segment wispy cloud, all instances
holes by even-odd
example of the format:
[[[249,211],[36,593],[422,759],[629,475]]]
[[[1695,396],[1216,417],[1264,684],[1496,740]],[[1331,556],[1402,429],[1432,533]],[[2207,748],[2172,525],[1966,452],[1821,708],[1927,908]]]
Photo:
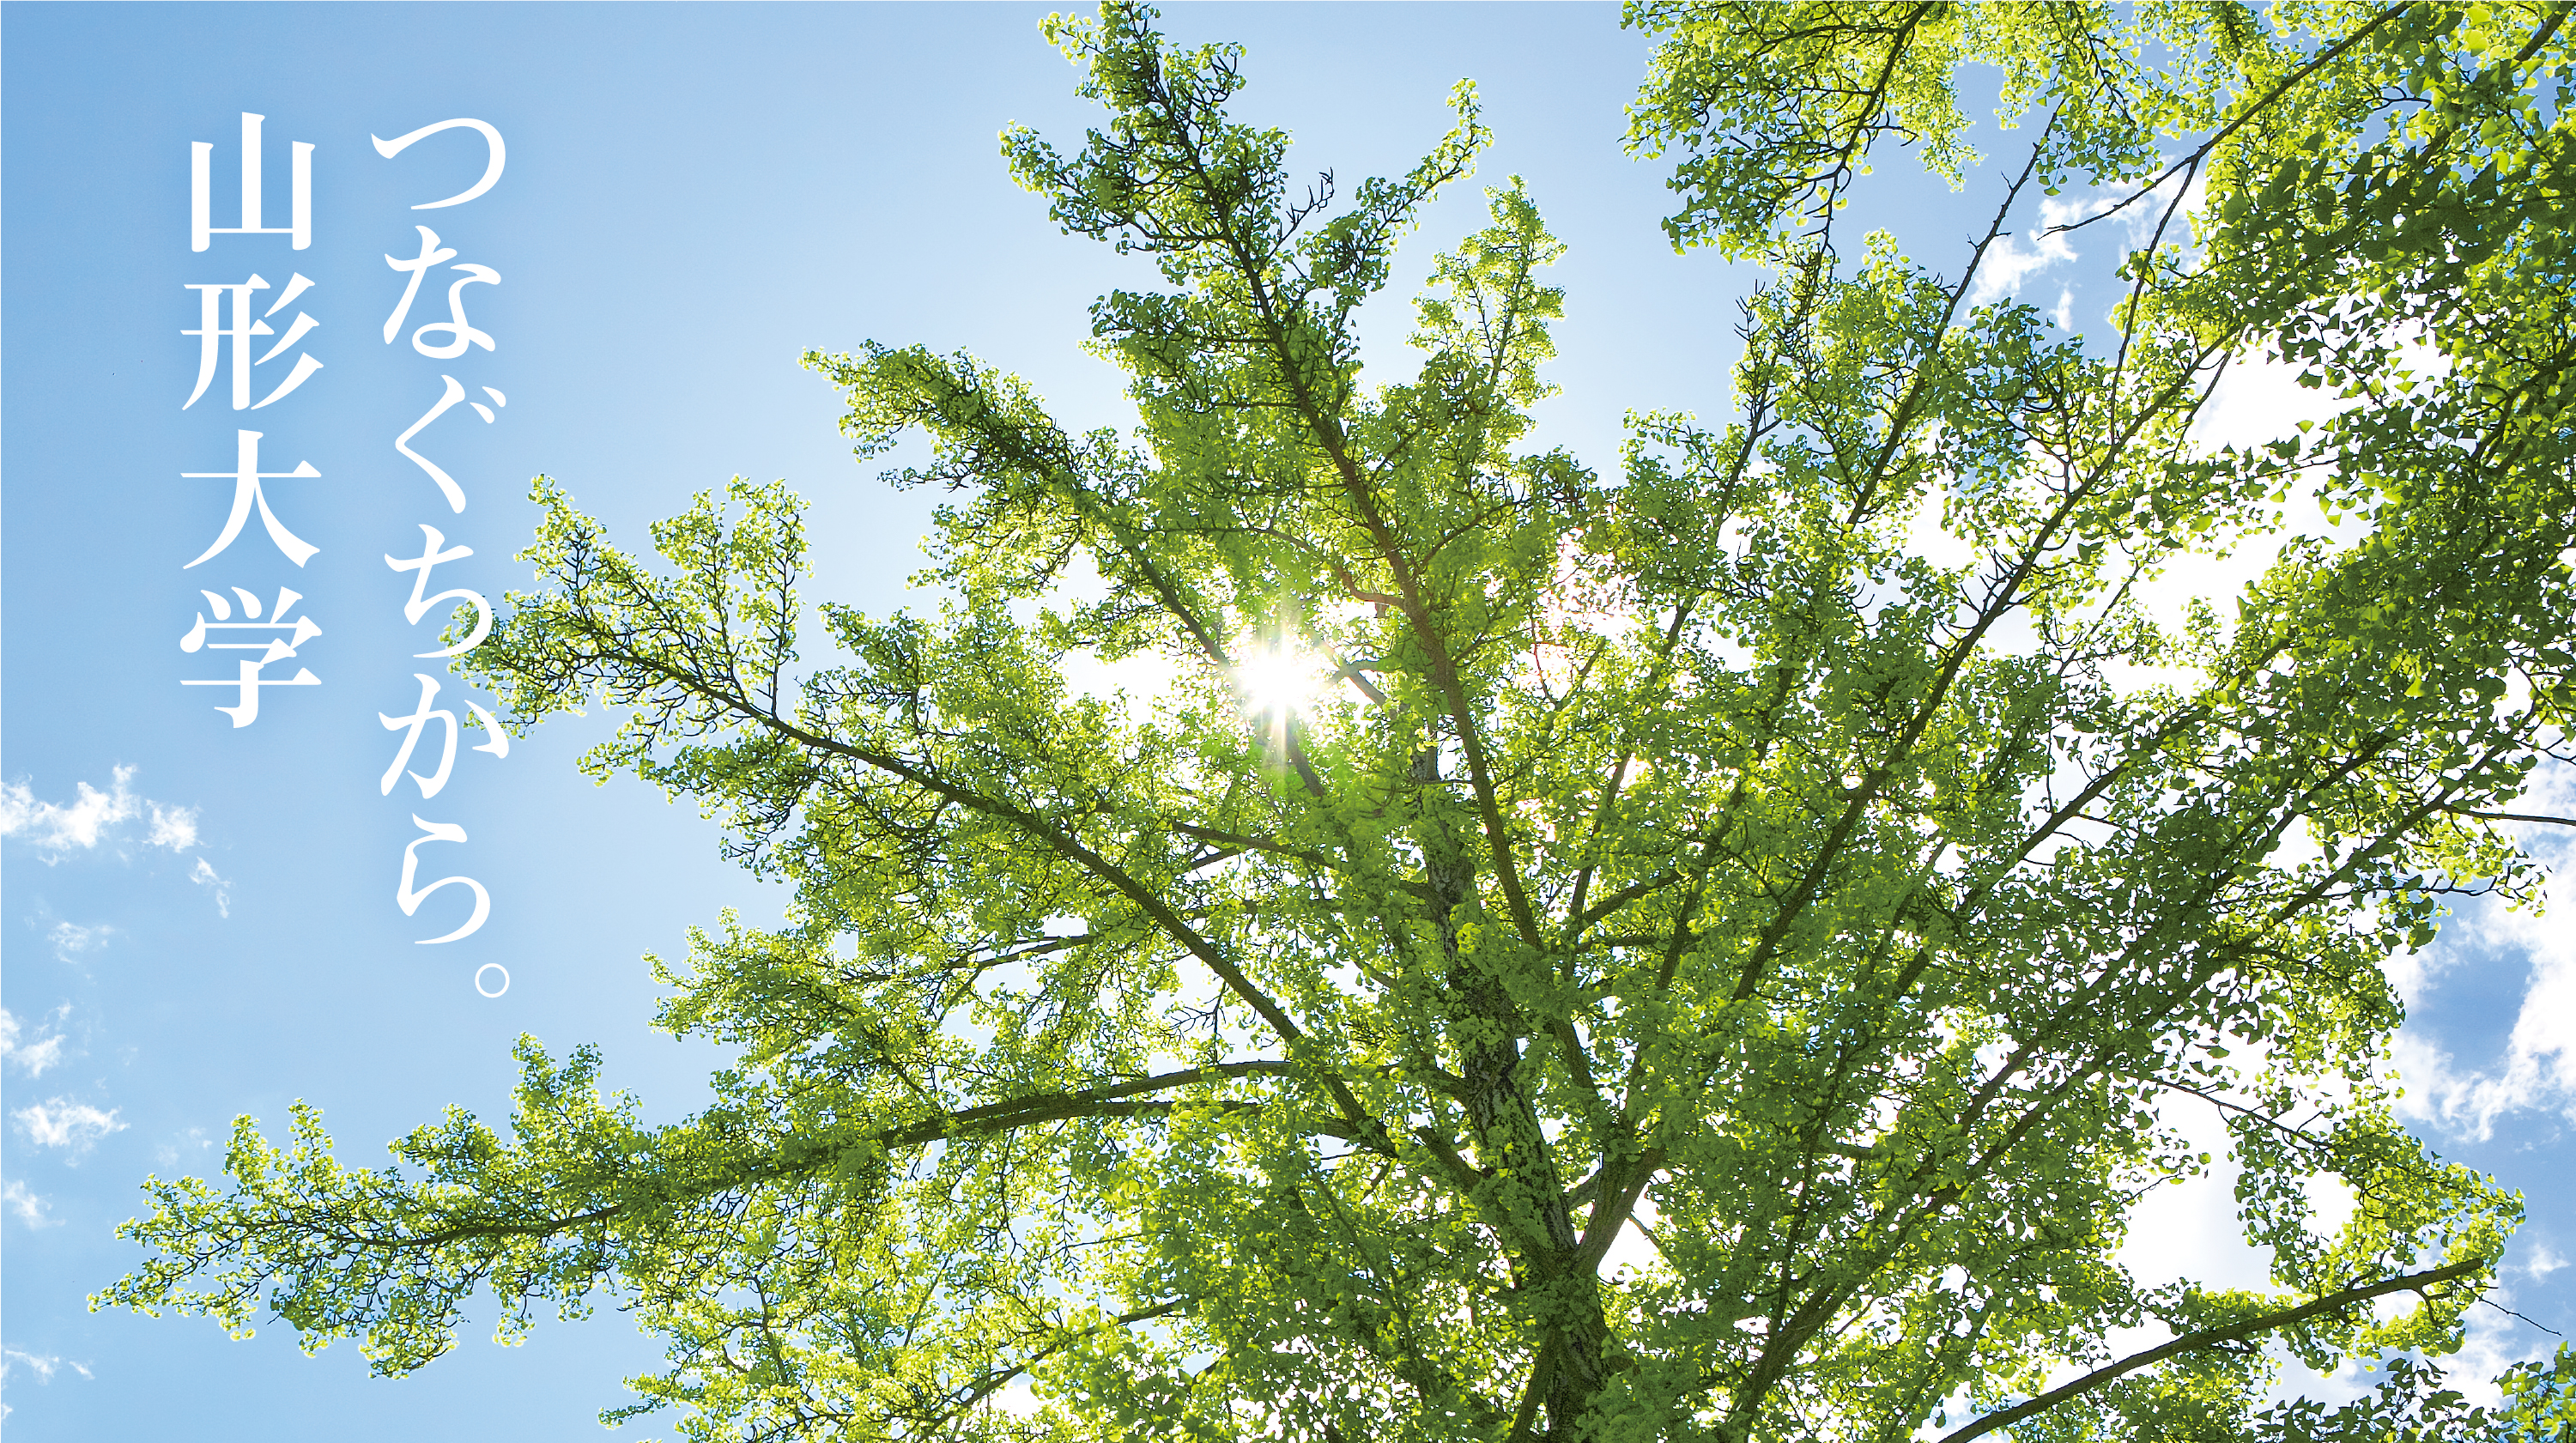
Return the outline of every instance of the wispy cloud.
[[[217,873],[203,856],[197,858],[191,874],[191,880],[210,889],[220,917],[229,918],[229,882]]]
[[[47,934],[57,957],[65,961],[75,961],[104,948],[117,929],[107,923],[90,926],[64,920],[56,923]]]
[[[60,1220],[47,1216],[48,1200],[32,1192],[23,1182],[11,1180],[0,1186],[0,1205],[15,1213],[24,1225],[33,1231],[54,1225]]]
[[[39,1076],[63,1060],[65,1040],[59,1031],[44,1031],[30,1028],[5,1008],[0,1008],[0,1061],[24,1071],[31,1077]],[[70,1006],[65,1004],[53,1014],[52,1021],[57,1025],[69,1016]],[[21,1032],[29,1033],[28,1040],[21,1041]]]
[[[85,1379],[93,1378],[94,1374],[85,1364],[49,1354],[42,1355],[34,1354],[0,1344],[0,1377],[21,1366],[36,1374],[39,1383],[49,1383],[56,1372],[67,1368]]]
[[[112,847],[121,840],[126,824],[141,819],[146,822],[142,844],[178,852],[198,845],[197,812],[192,808],[164,805],[136,795],[129,785],[137,770],[129,765],[112,768],[110,787],[104,792],[85,782],[76,783],[75,797],[69,804],[37,800],[26,781],[0,785],[0,837],[20,837],[53,862],[68,853],[94,851],[104,843]]]
[[[88,1104],[57,1097],[16,1111],[12,1115],[29,1138],[39,1146],[70,1148],[75,1153],[83,1152],[108,1135],[122,1130],[128,1125],[118,1120],[116,1108],[103,1111]]]
[[[202,1127],[190,1127],[174,1142],[166,1142],[155,1147],[154,1155],[157,1165],[166,1168],[178,1166],[187,1154],[183,1153],[181,1143],[202,1151],[211,1148],[213,1140]]]

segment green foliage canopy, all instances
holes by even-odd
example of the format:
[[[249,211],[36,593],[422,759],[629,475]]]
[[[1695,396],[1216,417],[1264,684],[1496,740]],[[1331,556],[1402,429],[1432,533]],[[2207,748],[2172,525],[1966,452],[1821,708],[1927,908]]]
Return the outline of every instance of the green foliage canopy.
[[[819,608],[830,660],[799,662],[804,542],[793,493],[739,482],[653,530],[659,566],[621,550],[549,482],[533,591],[463,664],[523,726],[601,698],[624,718],[585,766],[639,776],[722,817],[734,853],[796,889],[784,926],[695,933],[659,1021],[739,1050],[707,1111],[662,1127],[531,1041],[507,1134],[457,1110],[395,1144],[397,1168],[343,1167],[309,1108],[281,1145],[240,1123],[222,1188],[160,1181],[131,1235],[157,1251],[100,1301],[293,1323],[309,1346],[351,1336],[390,1374],[445,1351],[476,1289],[502,1299],[505,1335],[608,1294],[671,1347],[628,1416],[675,1404],[692,1438],[1911,1439],[1929,1422],[1954,1438],[2536,1436],[2569,1426],[2569,1365],[2516,1372],[2500,1410],[2473,1410],[2411,1362],[2362,1404],[2257,1408],[2277,1343],[2306,1360],[2452,1346],[2520,1210],[2516,1195],[2430,1155],[2391,1118],[2389,955],[2427,942],[2449,892],[2530,893],[2537,876],[2498,825],[2571,710],[2570,83],[2560,6],[1632,5],[1659,43],[1631,142],[1676,164],[1673,239],[1761,264],[1726,422],[1642,416],[1613,476],[1525,443],[1561,298],[1543,279],[1558,247],[1515,182],[1417,300],[1412,379],[1366,386],[1352,322],[1419,213],[1488,139],[1466,85],[1450,133],[1401,179],[1293,195],[1280,133],[1229,120],[1238,52],[1169,45],[1136,8],[1047,26],[1110,117],[1074,154],[1013,130],[1007,161],[1065,229],[1150,257],[1165,284],[1098,302],[1095,350],[1130,376],[1138,429],[1068,432],[1011,376],[917,347],[820,356],[863,457],[920,434],[931,454],[896,482],[948,488],[933,546],[937,617]],[[1836,207],[1890,139],[1964,174],[1959,67],[1992,62],[2038,136],[1986,238],[1955,277],[1833,233]],[[2073,186],[2148,218],[2107,343],[2056,335],[2024,304],[1969,304],[1976,266],[2038,191]],[[2140,1281],[2116,1257],[2137,1197],[2207,1166],[2172,1120],[2201,1106],[2226,1118],[2248,1238],[2274,1257],[2272,1292]],[[2359,539],[2295,541],[2233,605],[2160,629],[2139,594],[2159,572],[2272,527],[2311,490]],[[2350,403],[2306,436],[2210,453],[2190,430],[2225,367],[2265,354]],[[1169,674],[1150,704],[1077,690],[1069,668],[1142,659]],[[1258,682],[1281,663],[1324,678],[1292,706]],[[2173,1341],[2116,1359],[2108,1335],[2152,1323]],[[2339,1227],[2314,1216],[2316,1178],[2355,1198]],[[1914,543],[1935,527],[1974,557],[1941,565]]]

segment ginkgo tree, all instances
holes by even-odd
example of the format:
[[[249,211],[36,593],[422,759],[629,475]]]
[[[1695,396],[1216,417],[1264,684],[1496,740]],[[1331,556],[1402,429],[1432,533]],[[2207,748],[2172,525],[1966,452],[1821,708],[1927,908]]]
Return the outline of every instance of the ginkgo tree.
[[[344,1166],[308,1107],[280,1141],[241,1121],[221,1185],[151,1181],[145,1262],[99,1301],[359,1340],[381,1373],[427,1364],[489,1288],[507,1334],[611,1300],[671,1349],[617,1419],[671,1406],[691,1438],[1914,1439],[2565,1437],[2576,1363],[2522,1366],[2474,1408],[2432,1368],[2493,1276],[2519,1197],[2430,1153],[2392,1118],[2390,958],[2427,943],[2451,894],[2533,901],[2541,877],[2503,828],[2576,707],[2569,77],[2563,6],[1636,5],[1627,18],[1659,39],[1630,144],[1675,166],[1672,240],[1762,267],[1718,423],[1650,414],[1607,470],[1528,440],[1560,303],[1536,198],[1509,184],[1416,301],[1411,380],[1364,383],[1354,322],[1407,230],[1487,143],[1471,87],[1422,163],[1348,195],[1291,185],[1283,133],[1230,120],[1240,52],[1170,43],[1138,7],[1046,25],[1109,118],[1072,153],[1013,129],[1007,162],[1067,232],[1150,257],[1163,282],[1095,305],[1094,349],[1130,377],[1134,429],[1070,430],[1010,375],[916,346],[820,355],[862,457],[927,438],[896,484],[946,488],[932,547],[937,614],[807,610],[797,496],[737,480],[625,552],[547,481],[533,590],[462,664],[522,726],[598,701],[623,719],[585,766],[640,777],[721,817],[736,855],[795,888],[784,923],[693,933],[659,1022],[737,1051],[702,1113],[662,1126],[599,1085],[600,1054],[528,1043],[507,1128],[456,1111],[394,1143],[395,1167]],[[1966,177],[1960,69],[1993,64],[2018,135],[1983,242],[1938,268],[1834,231],[1836,209],[1891,144]],[[2071,189],[2138,230],[2108,332],[2072,337],[2013,301],[1970,304],[1979,265],[2045,194]],[[2213,1164],[2188,1138],[2195,1111],[2223,1119],[2247,1238],[2272,1260],[2268,1290],[2136,1275],[2120,1251],[2140,1195]],[[2227,367],[2269,357],[2342,401],[2304,435],[2213,451],[2193,426]],[[2146,589],[2249,537],[2280,551],[2256,582],[2160,626]],[[2393,1357],[2387,1387],[2343,1407],[2264,1398],[2280,1358]],[[1160,677],[1140,698],[1067,683],[1104,662]],[[2318,1218],[2321,1180],[2350,1192],[2348,1218]],[[2342,540],[2294,534],[2321,503]]]

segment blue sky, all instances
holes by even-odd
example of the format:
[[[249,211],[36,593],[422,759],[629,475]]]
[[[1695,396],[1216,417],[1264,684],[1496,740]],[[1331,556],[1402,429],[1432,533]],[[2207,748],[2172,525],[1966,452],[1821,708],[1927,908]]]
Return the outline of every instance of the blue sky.
[[[5,946],[6,1389],[19,1437],[556,1438],[578,1435],[659,1352],[608,1316],[500,1350],[477,1338],[412,1380],[371,1381],[353,1346],[303,1358],[281,1324],[237,1345],[209,1323],[88,1314],[81,1301],[137,1258],[108,1232],[139,1207],[138,1178],[214,1170],[230,1119],[316,1102],[353,1163],[450,1102],[502,1115],[515,1035],[605,1046],[610,1080],[669,1118],[698,1102],[714,1053],[646,1030],[655,990],[639,960],[730,905],[767,918],[781,899],[717,857],[712,827],[630,781],[594,788],[572,766],[595,729],[555,724],[496,758],[463,751],[436,799],[378,787],[431,642],[402,618],[410,583],[379,558],[419,554],[424,521],[475,554],[438,567],[434,588],[508,589],[533,518],[526,479],[545,471],[626,537],[732,475],[789,478],[814,500],[815,597],[881,610],[901,603],[927,499],[888,491],[848,457],[833,392],[796,357],[873,340],[966,349],[1023,376],[1077,427],[1121,420],[1116,376],[1081,352],[1090,298],[1141,268],[1059,234],[1004,174],[994,136],[1015,120],[1068,142],[1093,119],[1027,6],[10,6],[0,7],[0,297],[7,432],[0,439],[0,728],[0,946]],[[1568,252],[1556,275],[1570,297],[1539,440],[1611,464],[1625,410],[1720,408],[1742,275],[1663,244],[1661,171],[1623,159],[1617,143],[1647,48],[1606,5],[1171,7],[1175,34],[1248,45],[1246,115],[1293,131],[1292,167],[1357,178],[1402,170],[1445,129],[1449,85],[1474,76],[1498,138],[1479,180],[1522,175]],[[2532,986],[2576,988],[2564,930],[2500,922],[2456,929],[2414,977],[2420,1006],[2405,1043],[2428,1135],[2534,1197],[2511,1283],[2516,1308],[2566,1330],[2576,1223],[2566,1140],[2571,1059]],[[256,376],[257,397],[303,353],[323,369],[256,415],[227,408],[228,374],[183,412],[197,370],[195,285],[256,273],[320,326]],[[309,665],[319,686],[263,690],[259,721],[235,730],[193,678],[226,670],[178,647],[193,619],[237,585],[268,604],[287,585],[323,631],[273,675]],[[284,223],[288,144],[313,143],[313,241],[223,236],[189,250],[189,143],[212,142],[216,225],[231,222],[242,111],[265,115],[270,225]],[[463,293],[469,319],[495,346],[442,360],[380,337],[421,224],[501,280]],[[261,471],[318,470],[263,485],[282,522],[319,552],[295,568],[252,520],[222,556],[183,571],[224,525],[232,484],[178,474],[231,469],[238,429],[263,431]],[[421,847],[422,879],[471,874],[492,896],[488,925],[449,946],[414,945],[464,920],[460,888],[404,917],[390,895],[415,815],[465,827],[469,841]],[[1868,215],[1938,257],[1992,213],[1983,182],[1962,197],[1899,174]],[[417,441],[468,497],[459,514],[390,442],[440,396],[442,375],[507,395],[488,425],[458,405]],[[454,129],[383,160],[368,141],[465,116],[506,136],[507,169],[488,195],[424,212],[483,172],[483,142]],[[2024,296],[2084,323],[2105,307],[2082,258],[2028,254]],[[2227,1267],[2225,1206],[2171,1207],[2154,1246]],[[1408,251],[1412,275],[1484,214],[1472,187],[1451,195]],[[1405,326],[1402,278],[1368,323],[1391,346]],[[2508,1321],[2480,1336],[2497,1357],[2546,1341]],[[448,318],[443,264],[405,327]],[[2248,388],[2239,425],[2280,421],[2280,407]],[[485,963],[509,968],[506,994],[476,994]]]

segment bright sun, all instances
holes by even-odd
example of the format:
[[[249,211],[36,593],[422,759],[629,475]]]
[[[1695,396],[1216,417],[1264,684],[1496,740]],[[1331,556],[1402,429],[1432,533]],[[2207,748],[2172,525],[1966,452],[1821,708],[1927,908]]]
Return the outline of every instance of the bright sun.
[[[1240,652],[1233,679],[1248,709],[1258,713],[1282,715],[1308,707],[1317,696],[1322,670],[1317,658],[1289,647],[1252,645]]]

